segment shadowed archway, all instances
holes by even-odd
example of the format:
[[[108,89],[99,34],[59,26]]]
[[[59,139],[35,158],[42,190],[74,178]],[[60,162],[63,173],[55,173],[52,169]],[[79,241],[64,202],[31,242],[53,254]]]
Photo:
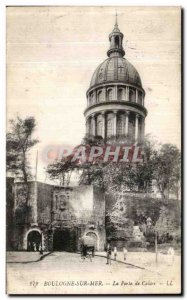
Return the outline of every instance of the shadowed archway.
[[[75,229],[71,229],[68,228],[64,229],[59,229],[55,230],[53,237],[53,250],[56,251],[63,251],[72,252],[76,252],[77,248],[77,236],[76,231]]]
[[[41,233],[36,230],[32,230],[31,233],[30,231],[27,237],[27,250],[30,251],[39,251],[42,241],[42,237]]]

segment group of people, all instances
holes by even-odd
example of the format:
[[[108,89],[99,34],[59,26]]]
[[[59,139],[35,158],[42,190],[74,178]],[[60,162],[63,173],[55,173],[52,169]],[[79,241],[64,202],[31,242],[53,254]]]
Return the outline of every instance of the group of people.
[[[39,254],[43,254],[43,249],[41,243],[29,242],[28,247],[28,251],[39,252],[41,253]]]
[[[81,238],[80,239],[80,243],[81,257],[83,260],[87,257],[90,257],[91,260],[91,256],[94,257],[95,253],[95,243],[93,239],[90,237],[85,235]],[[117,250],[117,247],[112,247],[111,243],[109,241],[105,246],[105,247],[107,262],[106,264],[111,264],[112,253],[113,253],[115,262],[117,259],[118,254]],[[128,252],[126,248],[124,246],[123,249],[123,257],[124,261],[126,261]]]
[[[91,261],[91,256],[92,257],[94,257],[95,253],[95,242],[92,237],[90,237],[85,235],[81,238],[80,239],[80,243],[81,257],[83,260],[87,257],[89,257]],[[117,259],[118,254],[117,249],[117,247],[114,247],[114,249],[109,241],[105,246],[105,247],[107,262],[106,264],[111,264],[112,252],[113,252],[115,262]],[[124,262],[127,258],[127,254],[128,252],[126,248],[124,246],[123,248],[123,256]]]
[[[111,264],[112,252],[114,253],[114,260],[116,261],[118,253],[117,252],[117,247],[112,248],[111,244],[109,243],[108,243],[105,249],[106,250],[106,254],[107,262],[106,264]],[[124,262],[127,258],[127,254],[128,252],[126,248],[124,246],[123,248],[123,254]]]

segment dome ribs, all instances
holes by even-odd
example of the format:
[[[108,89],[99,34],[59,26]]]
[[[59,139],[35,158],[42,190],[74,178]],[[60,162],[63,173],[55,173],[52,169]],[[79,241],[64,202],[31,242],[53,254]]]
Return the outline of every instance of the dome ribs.
[[[121,57],[117,57],[115,56],[107,59],[97,67],[92,77],[90,85],[90,89],[96,85],[104,83],[111,82],[119,81],[124,83],[125,84],[131,84],[140,88],[142,88],[142,85],[140,77],[137,71],[133,65],[126,59]]]
[[[105,71],[105,81],[107,81],[107,74],[108,66],[112,58],[111,58],[107,59],[107,61]]]

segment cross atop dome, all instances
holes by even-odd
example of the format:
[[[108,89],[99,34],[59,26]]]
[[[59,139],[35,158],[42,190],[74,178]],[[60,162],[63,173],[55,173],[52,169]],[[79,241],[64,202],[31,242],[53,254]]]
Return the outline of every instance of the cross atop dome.
[[[115,17],[116,15],[115,23],[114,27],[113,32],[120,32],[119,28],[118,28],[117,15],[118,17],[117,12],[116,10],[116,14]]]

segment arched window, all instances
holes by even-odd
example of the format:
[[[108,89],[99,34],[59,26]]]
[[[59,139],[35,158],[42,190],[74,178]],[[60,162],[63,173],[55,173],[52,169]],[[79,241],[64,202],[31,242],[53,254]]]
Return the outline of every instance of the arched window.
[[[119,48],[119,37],[117,35],[115,38],[115,48]]]
[[[107,93],[107,97],[108,101],[112,101],[113,99],[113,93],[112,89],[108,89]]]
[[[98,101],[96,102],[102,102],[103,98],[102,91],[99,91],[98,94]]]
[[[89,97],[89,106],[93,105],[92,104],[92,94],[90,94]]]
[[[118,99],[119,101],[123,100],[124,96],[123,98],[123,89],[121,87],[118,91]]]
[[[143,101],[142,100],[142,92],[140,91],[138,91],[138,103],[142,105]]]
[[[92,92],[91,97],[91,104],[92,106],[95,102],[94,92],[93,94]]]
[[[135,89],[130,88],[129,91],[129,101],[131,102],[135,102],[136,100],[136,93]]]

